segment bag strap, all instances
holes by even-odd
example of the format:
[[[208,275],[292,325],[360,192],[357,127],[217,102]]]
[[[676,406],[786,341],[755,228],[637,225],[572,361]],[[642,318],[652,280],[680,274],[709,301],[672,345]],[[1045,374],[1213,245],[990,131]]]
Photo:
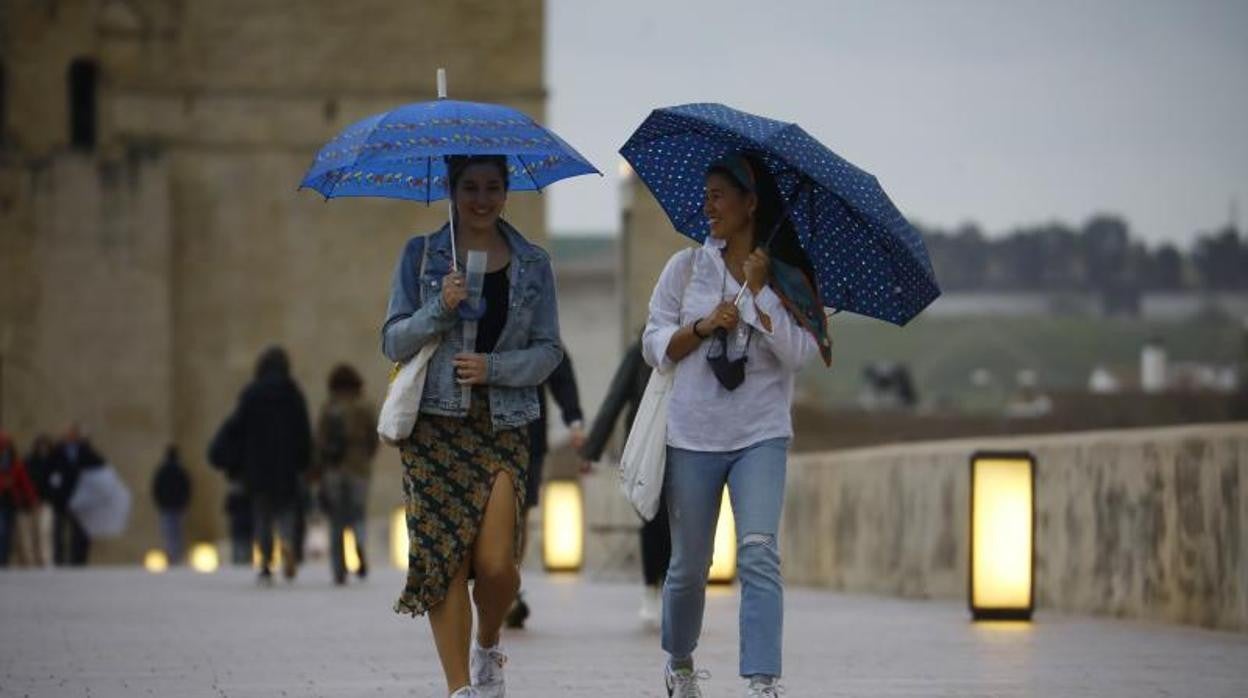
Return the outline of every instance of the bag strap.
[[[691,250],[689,257],[688,269],[686,279],[680,297],[681,305],[677,311],[677,316],[679,320],[680,311],[683,310],[683,304],[684,298],[696,269],[696,262],[698,253],[702,248],[696,247]]]

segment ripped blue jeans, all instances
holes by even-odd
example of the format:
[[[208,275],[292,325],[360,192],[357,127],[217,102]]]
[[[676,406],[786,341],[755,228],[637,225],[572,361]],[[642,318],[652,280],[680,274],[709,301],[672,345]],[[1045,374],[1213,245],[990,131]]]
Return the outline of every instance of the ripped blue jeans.
[[[720,452],[691,451],[668,446],[664,492],[667,501],[672,537],[672,556],[663,592],[662,646],[675,662],[691,658],[702,628],[708,574],[712,558],[714,537],[724,483],[728,488],[736,524],[737,566],[741,588],[739,616],[740,676],[780,676],[783,623],[783,586],[777,537],[785,490],[786,460],[789,438],[768,439],[736,451]]]

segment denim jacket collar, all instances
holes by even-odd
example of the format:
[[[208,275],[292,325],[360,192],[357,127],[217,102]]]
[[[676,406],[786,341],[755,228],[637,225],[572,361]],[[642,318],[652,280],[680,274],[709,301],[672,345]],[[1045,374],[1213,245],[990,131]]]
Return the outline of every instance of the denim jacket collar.
[[[516,229],[503,219],[499,218],[497,224],[498,231],[502,234],[510,249],[513,258],[526,264],[542,261],[544,254],[541,249],[527,241]],[[436,261],[436,268],[449,270],[452,264],[450,227],[449,223],[443,225],[439,230],[429,235],[427,242],[429,247],[428,252],[431,262]]]

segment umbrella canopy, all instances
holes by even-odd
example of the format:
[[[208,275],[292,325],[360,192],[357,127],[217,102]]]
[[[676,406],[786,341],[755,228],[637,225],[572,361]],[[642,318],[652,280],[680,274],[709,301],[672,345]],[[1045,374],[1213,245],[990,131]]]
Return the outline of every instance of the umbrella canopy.
[[[131,506],[131,493],[112,466],[106,464],[100,467],[88,468],[82,471],[69,501],[68,506],[90,537],[97,538],[119,536],[124,532]]]
[[[540,190],[559,179],[600,172],[569,144],[518,110],[499,105],[444,99],[433,101],[405,105],[352,124],[321,148],[299,186],[314,189],[327,198],[357,196],[409,199],[429,203],[449,196],[445,157],[455,155],[506,155],[512,190]]]
[[[795,124],[760,117],[719,104],[701,103],[654,110],[619,150],[659,202],[677,230],[701,243],[710,232],[702,211],[706,170],[715,162],[732,153],[749,153],[761,161],[773,176],[801,246],[815,269],[818,294],[824,305],[904,325],[941,294],[920,235],[898,210],[874,177],[835,154]]]

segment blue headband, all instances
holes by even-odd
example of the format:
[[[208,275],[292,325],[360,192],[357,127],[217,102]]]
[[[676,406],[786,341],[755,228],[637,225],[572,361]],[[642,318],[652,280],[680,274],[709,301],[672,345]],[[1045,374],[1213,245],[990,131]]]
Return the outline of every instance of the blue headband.
[[[738,153],[731,153],[716,161],[712,164],[710,169],[724,169],[742,188],[751,193],[757,193],[754,172],[748,160],[742,155]]]

